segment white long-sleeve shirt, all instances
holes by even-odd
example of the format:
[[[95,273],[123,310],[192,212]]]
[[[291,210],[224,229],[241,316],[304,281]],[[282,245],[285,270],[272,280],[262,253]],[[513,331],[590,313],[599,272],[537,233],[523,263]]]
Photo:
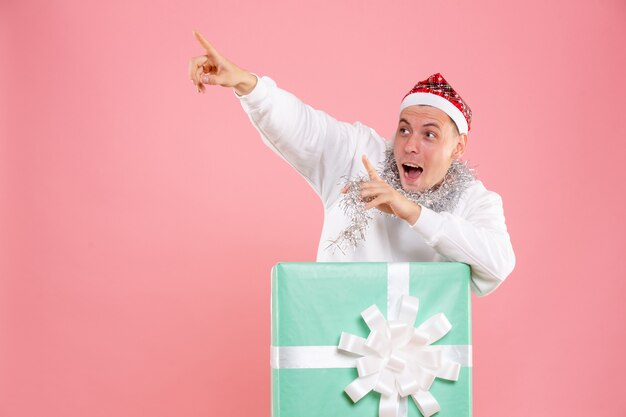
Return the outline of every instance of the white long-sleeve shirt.
[[[453,211],[437,213],[423,206],[418,220],[412,225],[398,218],[377,213],[370,222],[363,242],[354,251],[327,250],[330,240],[335,240],[350,221],[339,207],[342,177],[353,177],[367,174],[361,162],[361,155],[366,154],[374,166],[378,166],[385,160],[385,152],[390,143],[386,141],[372,129],[358,122],[352,124],[338,121],[327,114],[308,106],[292,94],[279,88],[270,77],[259,77],[254,89],[245,96],[236,95],[266,145],[279,155],[305,178],[322,200],[324,207],[324,221],[317,256],[317,262],[433,262],[454,261],[466,263],[471,267],[472,287],[477,295],[486,295],[495,289],[514,269],[515,257],[505,223],[501,196],[486,189],[480,181],[475,181],[465,190]]]

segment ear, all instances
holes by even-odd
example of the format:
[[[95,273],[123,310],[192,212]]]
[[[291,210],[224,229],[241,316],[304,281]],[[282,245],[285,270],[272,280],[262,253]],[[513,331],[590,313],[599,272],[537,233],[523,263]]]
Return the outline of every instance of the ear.
[[[468,137],[467,133],[461,133],[463,134],[459,134],[458,139],[456,144],[452,155],[454,160],[460,159],[464,153],[467,143]]]

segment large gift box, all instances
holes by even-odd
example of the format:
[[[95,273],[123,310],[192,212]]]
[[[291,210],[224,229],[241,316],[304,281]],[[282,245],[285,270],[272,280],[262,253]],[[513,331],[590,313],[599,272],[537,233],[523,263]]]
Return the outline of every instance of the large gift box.
[[[420,416],[453,417],[472,416],[470,268],[463,263],[441,263],[279,263],[272,269],[272,326],[271,345],[272,389],[272,417],[380,417]]]

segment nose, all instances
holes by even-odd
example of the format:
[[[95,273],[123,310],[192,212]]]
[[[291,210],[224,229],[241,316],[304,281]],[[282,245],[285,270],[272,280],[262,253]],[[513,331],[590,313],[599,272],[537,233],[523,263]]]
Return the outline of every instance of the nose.
[[[420,151],[420,142],[419,137],[416,136],[418,135],[412,135],[406,142],[404,148],[405,152],[408,153],[419,153]]]

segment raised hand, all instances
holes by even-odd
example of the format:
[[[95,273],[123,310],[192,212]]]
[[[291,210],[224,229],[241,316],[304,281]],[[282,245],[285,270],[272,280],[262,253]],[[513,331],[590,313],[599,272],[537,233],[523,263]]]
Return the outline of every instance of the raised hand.
[[[200,56],[194,57],[189,61],[189,76],[193,83],[197,86],[198,92],[205,92],[205,84],[212,85],[219,85],[225,87],[233,87],[241,95],[246,94],[252,90],[256,84],[256,77],[247,71],[240,68],[221,55],[213,46],[213,45],[197,32],[193,32],[194,36],[204,50],[205,54]]]
[[[421,207],[406,198],[380,177],[375,169],[365,155],[362,155],[362,161],[370,178],[370,182],[365,182],[361,184],[361,196],[366,202],[365,209],[375,208],[386,213],[393,214],[402,219],[410,223],[411,225],[415,223],[421,212]]]

